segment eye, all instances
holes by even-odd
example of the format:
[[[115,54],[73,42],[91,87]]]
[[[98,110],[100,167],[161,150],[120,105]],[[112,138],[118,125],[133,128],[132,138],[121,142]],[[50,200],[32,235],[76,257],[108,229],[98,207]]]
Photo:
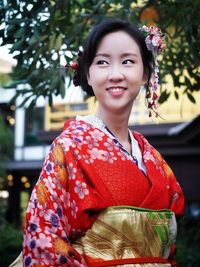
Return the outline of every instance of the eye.
[[[104,65],[108,64],[108,62],[104,60],[98,60],[97,63],[97,65]]]
[[[128,59],[127,59],[123,61],[122,64],[134,64],[134,60]]]

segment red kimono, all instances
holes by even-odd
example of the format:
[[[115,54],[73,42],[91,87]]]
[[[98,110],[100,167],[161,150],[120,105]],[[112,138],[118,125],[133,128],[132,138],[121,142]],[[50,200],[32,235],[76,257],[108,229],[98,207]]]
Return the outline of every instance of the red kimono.
[[[86,232],[92,225],[97,217],[99,212],[110,206],[116,206],[123,205],[139,207],[150,209],[170,209],[178,216],[183,215],[184,203],[184,198],[183,193],[173,173],[161,156],[148,142],[141,134],[134,132],[133,134],[139,145],[146,170],[146,175],[142,170],[138,168],[137,164],[129,158],[118,143],[104,132],[90,124],[80,120],[73,120],[66,123],[63,131],[59,137],[54,140],[49,153],[45,161],[38,181],[32,193],[26,216],[26,226],[24,232],[23,257],[23,266],[87,266],[81,256],[73,247],[71,243]]]

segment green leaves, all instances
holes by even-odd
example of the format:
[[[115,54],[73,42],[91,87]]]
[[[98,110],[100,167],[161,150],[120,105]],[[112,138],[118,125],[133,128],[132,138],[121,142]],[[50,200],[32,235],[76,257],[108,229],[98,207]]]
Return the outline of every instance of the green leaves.
[[[165,0],[163,1],[158,1],[160,16],[161,18],[159,22],[162,31],[167,33],[167,49],[163,57],[161,68],[162,75],[169,74],[172,76],[175,89],[174,94],[177,100],[179,98],[179,94],[186,94],[189,100],[193,103],[195,103],[195,100],[192,94],[195,91],[200,91],[198,73],[200,54],[199,56],[200,39],[198,35],[198,31],[200,22],[199,15],[199,1],[195,0],[175,1],[171,1]],[[155,3],[157,2],[153,1]]]
[[[55,50],[58,51],[61,49],[62,41],[62,34],[59,34],[56,39],[55,44]]]
[[[68,54],[67,51],[71,52],[74,58],[88,33],[93,25],[99,22],[106,17],[117,17],[123,19],[128,19],[134,22],[144,24],[140,20],[140,14],[148,5],[155,5],[159,13],[159,25],[166,34],[167,45],[167,49],[160,64],[160,69],[161,81],[167,75],[171,74],[174,85],[174,94],[177,100],[180,94],[186,93],[190,101],[194,102],[193,92],[199,90],[199,82],[197,69],[199,65],[199,50],[196,48],[200,47],[198,34],[199,20],[199,1],[195,0],[187,0],[183,1],[177,0],[172,1],[166,0],[154,0],[144,1],[139,4],[137,0],[108,0],[90,1],[82,0],[32,1],[28,0],[16,1],[9,0],[0,4],[0,24],[5,25],[5,28],[0,30],[0,35],[3,41],[2,45],[12,44],[11,53],[18,52],[15,56],[18,62],[12,75],[13,82],[20,82],[26,85],[27,90],[16,94],[23,94],[28,101],[30,101],[29,96],[31,96],[32,104],[41,96],[48,98],[51,104],[54,95],[60,94],[63,98],[65,94],[65,87],[69,86],[65,82],[65,72],[61,71],[63,67],[61,64],[61,54],[68,63],[73,60]],[[172,90],[172,87],[161,94],[160,102],[166,102]]]
[[[170,94],[171,93],[166,90],[164,90],[161,94],[159,100],[159,104],[161,104],[165,102],[166,100],[167,102],[168,97],[169,99]]]
[[[2,115],[0,110],[0,144],[0,157],[1,161],[5,160],[11,157],[12,157],[13,151],[13,134],[11,130],[5,123]]]
[[[196,103],[195,99],[190,92],[187,92],[188,99],[193,103],[195,104]]]

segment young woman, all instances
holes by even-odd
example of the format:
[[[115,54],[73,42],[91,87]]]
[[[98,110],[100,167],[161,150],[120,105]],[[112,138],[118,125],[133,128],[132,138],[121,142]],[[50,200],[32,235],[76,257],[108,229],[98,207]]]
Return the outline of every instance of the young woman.
[[[183,193],[171,169],[160,155],[141,134],[128,130],[128,121],[134,101],[139,93],[141,86],[146,87],[149,107],[155,110],[156,94],[149,96],[150,86],[157,87],[157,64],[155,58],[155,53],[162,49],[161,34],[156,28],[151,28],[155,34],[154,43],[148,32],[148,28],[138,29],[129,23],[117,20],[107,20],[96,26],[91,32],[79,57],[74,82],[90,95],[95,95],[98,101],[97,115],[79,116],[74,120],[67,121],[61,134],[54,141],[42,169],[40,177],[33,191],[27,210],[23,249],[23,266],[122,266],[177,266],[170,260],[173,254],[176,231],[176,218],[182,216],[184,207],[184,198]]]

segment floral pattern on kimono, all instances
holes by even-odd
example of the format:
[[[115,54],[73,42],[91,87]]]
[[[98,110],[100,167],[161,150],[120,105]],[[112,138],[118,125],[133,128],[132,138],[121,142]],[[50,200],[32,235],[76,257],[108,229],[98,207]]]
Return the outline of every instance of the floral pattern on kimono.
[[[135,206],[143,208],[160,209],[171,209],[178,216],[183,215],[184,203],[184,198],[183,193],[173,173],[158,151],[155,150],[141,134],[134,132],[134,136],[140,147],[146,169],[146,176],[133,161],[131,161],[116,142],[102,131],[90,124],[80,120],[72,120],[66,122],[63,132],[53,141],[51,148],[46,158],[37,183],[32,192],[26,215],[26,225],[24,231],[23,256],[23,263],[25,267],[54,266],[73,266],[82,267],[86,266],[83,258],[71,245],[74,240],[83,235],[92,225],[97,217],[99,212],[110,206],[123,205]]]

